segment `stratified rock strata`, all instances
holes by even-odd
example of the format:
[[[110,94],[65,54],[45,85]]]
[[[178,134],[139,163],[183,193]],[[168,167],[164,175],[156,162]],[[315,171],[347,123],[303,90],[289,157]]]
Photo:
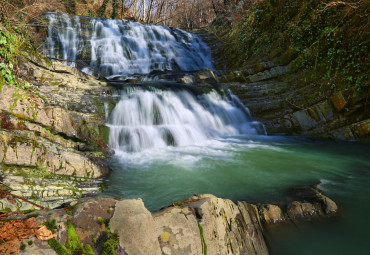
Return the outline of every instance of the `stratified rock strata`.
[[[77,69],[63,65],[59,63],[48,64],[39,59],[28,58],[21,63],[20,77],[24,76],[33,84],[32,89],[26,90],[13,86],[5,84],[0,89],[0,167],[3,186],[10,193],[24,198],[42,206],[52,208],[87,194],[99,192],[99,183],[93,180],[105,177],[108,173],[108,169],[104,164],[105,158],[111,154],[107,145],[109,137],[109,128],[104,125],[105,118],[115,103],[114,101],[103,101],[113,93],[105,85],[91,76],[81,73]],[[35,208],[32,204],[20,200],[7,197],[0,200],[0,210],[25,210]]]

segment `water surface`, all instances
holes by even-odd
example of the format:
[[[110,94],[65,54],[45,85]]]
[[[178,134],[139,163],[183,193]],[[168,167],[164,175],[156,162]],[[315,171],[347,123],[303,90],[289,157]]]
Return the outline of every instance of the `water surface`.
[[[369,145],[349,142],[336,142],[294,137],[270,136],[258,135],[255,123],[251,121],[248,111],[241,106],[231,97],[226,98],[213,93],[199,97],[182,92],[134,91],[124,95],[110,118],[111,134],[111,146],[117,151],[109,165],[113,170],[107,181],[106,194],[126,198],[142,198],[147,208],[152,211],[156,211],[165,206],[198,193],[210,193],[222,198],[258,203],[272,203],[287,200],[287,188],[297,185],[305,185],[320,182],[319,188],[337,203],[340,209],[340,215],[335,218],[305,223],[295,226],[289,225],[267,229],[266,238],[272,254],[367,254],[370,223],[368,216],[370,209],[370,176]]]

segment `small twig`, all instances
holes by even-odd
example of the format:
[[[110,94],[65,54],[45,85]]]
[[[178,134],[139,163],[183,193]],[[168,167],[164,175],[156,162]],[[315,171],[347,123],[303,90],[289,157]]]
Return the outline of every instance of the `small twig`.
[[[1,180],[0,183],[1,184],[7,187],[12,190],[15,190],[13,189],[9,186],[3,182]]]
[[[48,209],[44,207],[39,205],[24,198],[16,195],[14,195],[6,191],[2,190],[0,190],[0,193],[2,193],[12,197],[15,198],[22,200],[37,207],[41,209]]]

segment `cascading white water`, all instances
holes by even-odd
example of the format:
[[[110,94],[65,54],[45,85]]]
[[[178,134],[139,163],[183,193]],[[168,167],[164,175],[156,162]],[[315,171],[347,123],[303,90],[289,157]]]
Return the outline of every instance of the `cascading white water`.
[[[234,99],[236,98],[227,99],[219,94],[215,91],[197,96],[185,90],[174,91],[153,89],[149,90],[145,90],[133,88],[122,93],[121,99],[113,111],[109,120],[110,134],[110,146],[117,151],[128,152],[139,152],[147,149],[156,148],[161,148],[169,146],[179,147],[191,145],[203,145],[211,139],[215,139],[222,138],[226,136],[235,136],[245,134],[257,134],[257,123],[252,121],[247,109],[240,107],[241,102]]]
[[[58,13],[46,13],[49,24],[48,35],[45,45],[45,52],[51,59],[61,59],[66,64],[77,67],[87,73],[105,77],[113,75],[147,74],[155,70],[168,70],[193,71],[212,67],[211,58],[211,52],[208,46],[204,43],[199,35],[186,32],[182,30],[168,27],[122,20],[101,19],[81,16],[74,16]]]

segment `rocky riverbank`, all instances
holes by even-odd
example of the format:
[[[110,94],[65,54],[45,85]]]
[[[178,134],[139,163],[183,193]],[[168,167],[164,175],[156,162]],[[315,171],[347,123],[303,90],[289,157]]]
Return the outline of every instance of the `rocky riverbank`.
[[[237,95],[250,110],[254,118],[264,124],[269,134],[301,135],[334,139],[365,141],[369,141],[370,133],[370,123],[369,114],[366,109],[367,105],[367,95],[364,94],[350,100],[345,92],[339,91],[328,96],[316,96],[316,88],[311,85],[301,86],[299,83],[299,74],[294,70],[297,60],[296,60],[287,65],[280,65],[275,62],[262,62],[237,71],[219,71],[220,81],[226,83],[233,93]]]
[[[113,107],[114,103],[111,99],[113,89],[107,87],[105,83],[100,81],[73,68],[57,63],[49,64],[41,60],[30,57],[21,62],[19,76],[26,80],[33,86],[29,89],[22,89],[15,86],[4,84],[0,90],[0,117],[1,121],[0,142],[0,163],[2,187],[9,191],[14,195],[24,198],[44,207],[53,208],[64,203],[88,194],[96,193],[100,189],[98,180],[110,173],[105,165],[105,158],[111,154],[107,145],[109,137],[109,129],[104,124],[107,111]],[[33,209],[34,205],[8,196],[0,200],[1,210],[24,210]]]
[[[85,198],[63,205],[60,209],[48,210],[42,210],[26,214],[4,214],[0,216],[8,222],[7,228],[18,222],[29,221],[32,217],[40,227],[44,224],[55,233],[48,236],[49,241],[43,240],[32,234],[13,237],[13,240],[8,240],[0,245],[0,251],[6,253],[11,249],[18,251],[22,254],[73,254],[79,250],[81,254],[251,254],[269,254],[263,235],[264,229],[273,223],[294,221],[334,215],[339,211],[336,204],[314,187],[295,187],[294,192],[301,200],[290,203],[285,209],[276,205],[271,204],[258,206],[244,201],[235,202],[210,195],[195,195],[183,201],[174,203],[158,212],[152,213],[147,210],[141,199]],[[4,223],[0,228],[4,228]]]

